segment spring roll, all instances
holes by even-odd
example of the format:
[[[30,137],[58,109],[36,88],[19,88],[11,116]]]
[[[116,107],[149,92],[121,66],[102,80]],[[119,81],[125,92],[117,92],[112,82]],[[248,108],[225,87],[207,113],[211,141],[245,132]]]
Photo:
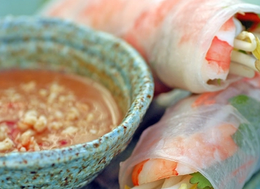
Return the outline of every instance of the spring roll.
[[[256,171],[260,169],[260,118],[259,114],[260,110],[260,77],[258,74],[252,79],[244,79],[243,82],[236,82],[232,84],[224,90],[216,92],[210,92],[199,95],[193,95],[182,100],[167,109],[161,120],[152,126],[147,128],[142,134],[130,157],[120,164],[119,180],[121,189],[127,188],[138,189],[236,189],[241,189],[245,183]]]
[[[162,91],[169,88],[181,88],[196,93],[221,90],[242,77],[253,77],[256,71],[260,71],[259,40],[253,32],[258,30],[260,7],[252,4],[244,3],[238,0],[138,0],[56,0],[47,5],[44,9],[39,12],[43,15],[70,19],[74,21],[112,34],[122,38],[128,42],[140,52],[150,65],[154,73],[156,91]],[[162,87],[161,81],[168,87]]]

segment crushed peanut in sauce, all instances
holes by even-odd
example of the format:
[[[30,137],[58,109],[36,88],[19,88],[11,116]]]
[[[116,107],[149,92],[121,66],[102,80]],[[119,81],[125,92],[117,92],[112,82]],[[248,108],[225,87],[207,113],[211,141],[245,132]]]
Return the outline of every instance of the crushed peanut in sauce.
[[[0,153],[34,151],[50,149],[68,146],[85,142],[90,141],[99,137],[110,131],[120,123],[122,116],[112,96],[104,87],[89,79],[78,76],[59,73],[50,71],[28,70],[11,70],[0,72]]]

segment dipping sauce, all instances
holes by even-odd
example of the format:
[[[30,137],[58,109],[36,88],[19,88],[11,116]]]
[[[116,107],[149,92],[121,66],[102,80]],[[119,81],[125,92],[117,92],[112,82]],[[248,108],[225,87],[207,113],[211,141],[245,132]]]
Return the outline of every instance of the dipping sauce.
[[[76,75],[71,75],[57,72],[38,70],[9,70],[0,72],[0,153],[4,153],[16,151],[22,152],[43,150],[63,147],[86,142],[93,140],[101,136],[115,128],[122,121],[122,116],[116,103],[109,91],[104,87],[88,78]]]

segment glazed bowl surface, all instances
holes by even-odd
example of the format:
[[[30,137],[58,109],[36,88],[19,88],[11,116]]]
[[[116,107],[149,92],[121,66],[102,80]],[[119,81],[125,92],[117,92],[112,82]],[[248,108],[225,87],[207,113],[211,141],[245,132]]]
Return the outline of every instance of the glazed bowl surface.
[[[16,152],[4,154],[0,156],[0,189],[33,188],[44,188],[48,189],[59,188],[80,188],[92,181],[110,162],[115,156],[124,150],[129,142],[147,110],[153,96],[154,85],[152,77],[149,69],[143,60],[136,51],[123,41],[108,34],[93,30],[84,26],[80,26],[68,21],[50,18],[30,17],[23,16],[19,17],[9,17],[1,18],[0,23],[0,70],[16,68],[23,69],[48,69],[77,74],[88,77],[102,84],[111,92],[124,116],[122,122],[112,131],[93,141],[62,148],[32,152]]]

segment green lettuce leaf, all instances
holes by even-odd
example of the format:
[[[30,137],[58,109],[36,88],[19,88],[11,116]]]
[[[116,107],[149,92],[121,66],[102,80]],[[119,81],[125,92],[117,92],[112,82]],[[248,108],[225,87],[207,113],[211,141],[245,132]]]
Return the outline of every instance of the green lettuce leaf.
[[[245,134],[253,140],[254,139],[256,134],[260,134],[260,114],[259,116],[260,110],[260,102],[255,99],[252,98],[245,95],[239,95],[235,97],[234,97],[229,100],[230,104],[237,109],[237,111],[250,123],[244,123],[240,124],[240,125],[237,132],[232,136],[237,145],[241,147],[247,144],[244,144],[243,136],[244,138]],[[249,128],[251,127],[255,128],[253,129]]]
[[[193,184],[197,184],[197,188],[202,189],[213,189],[213,187],[209,181],[200,173],[198,172],[196,172],[190,175],[193,177],[190,179],[190,183]]]

